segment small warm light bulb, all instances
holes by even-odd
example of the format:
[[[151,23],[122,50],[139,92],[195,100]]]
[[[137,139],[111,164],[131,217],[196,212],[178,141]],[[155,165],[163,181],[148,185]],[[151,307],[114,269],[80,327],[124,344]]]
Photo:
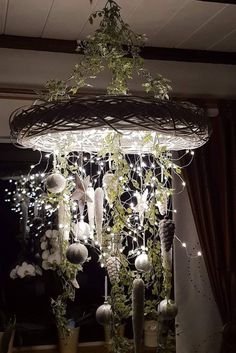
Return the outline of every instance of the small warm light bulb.
[[[199,250],[197,254],[200,258],[202,255],[201,250],[200,252]]]
[[[181,244],[183,245],[182,246],[185,248],[187,247],[185,246],[187,246],[185,242]]]
[[[183,186],[186,186],[186,182],[184,180],[182,183]]]

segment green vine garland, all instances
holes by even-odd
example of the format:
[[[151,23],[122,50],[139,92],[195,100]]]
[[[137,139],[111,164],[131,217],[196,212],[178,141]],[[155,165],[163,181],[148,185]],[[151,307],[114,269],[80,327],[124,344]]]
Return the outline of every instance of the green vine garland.
[[[171,88],[169,81],[158,74],[155,78],[144,66],[144,61],[140,55],[140,49],[144,44],[146,40],[145,35],[137,34],[131,30],[130,26],[124,22],[121,16],[121,9],[117,3],[113,0],[108,0],[103,9],[92,13],[89,19],[90,25],[97,19],[100,21],[99,26],[93,35],[88,37],[87,40],[80,42],[77,51],[84,55],[79,63],[75,65],[72,74],[65,80],[51,80],[46,83],[46,91],[43,98],[49,101],[54,101],[64,99],[69,99],[78,93],[80,88],[91,86],[90,82],[98,76],[105,68],[109,70],[112,78],[107,87],[107,93],[111,95],[128,94],[129,92],[128,81],[132,79],[135,75],[139,76],[143,82],[142,86],[145,92],[152,94],[155,98],[164,99],[168,99]]]

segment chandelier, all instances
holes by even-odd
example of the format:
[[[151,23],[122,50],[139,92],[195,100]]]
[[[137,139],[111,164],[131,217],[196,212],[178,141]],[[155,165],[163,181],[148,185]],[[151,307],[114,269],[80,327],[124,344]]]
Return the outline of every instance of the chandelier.
[[[152,142],[156,141],[170,150],[182,150],[188,148],[192,149],[197,148],[204,144],[208,139],[210,129],[208,120],[203,109],[188,102],[177,102],[169,100],[170,82],[159,74],[155,77],[144,67],[144,62],[140,56],[140,48],[145,42],[145,36],[137,34],[131,30],[128,24],[124,23],[120,13],[120,7],[112,0],[108,0],[103,10],[93,13],[89,19],[90,23],[98,19],[100,23],[93,36],[89,36],[87,40],[79,43],[78,50],[83,57],[79,64],[76,64],[70,77],[64,81],[52,80],[46,83],[46,90],[42,96],[44,101],[25,109],[20,109],[12,114],[10,121],[12,136],[20,145],[48,152],[57,150],[58,141],[67,151],[80,150],[89,152],[99,150],[102,144],[107,131],[117,131],[120,135],[120,142],[125,152],[140,152],[140,137],[147,131],[152,131]],[[80,87],[91,86],[90,82],[105,69],[110,71],[112,79],[107,88],[108,95],[100,96],[78,96]],[[135,75],[139,77],[146,97],[137,97],[130,94],[128,83]]]
[[[195,149],[201,146],[208,140],[209,132],[208,122],[203,109],[186,102],[180,103],[172,101],[131,96],[109,96],[83,96],[67,101],[32,106],[28,109],[15,112],[10,121],[12,135],[20,145],[48,152],[57,151],[57,146],[60,141],[60,147],[68,152],[78,150],[86,152],[97,152],[103,146],[105,135],[110,131],[117,131],[120,135],[121,146],[124,153],[133,153],[148,152],[155,141],[171,150]],[[148,145],[142,147],[140,142],[146,131],[151,131],[151,139]]]
[[[94,35],[79,44],[78,50],[83,54],[80,63],[76,64],[70,77],[63,81],[52,80],[47,83],[40,102],[27,108],[20,108],[10,116],[11,137],[21,146],[45,152],[53,158],[53,169],[43,173],[45,189],[37,199],[37,218],[40,211],[50,219],[56,212],[58,221],[58,231],[62,245],[63,255],[73,265],[83,265],[88,255],[87,246],[93,247],[99,256],[100,265],[106,268],[113,290],[113,300],[123,290],[121,285],[118,292],[114,292],[116,287],[120,283],[119,274],[123,265],[127,268],[131,261],[135,267],[136,275],[129,277],[134,279],[132,303],[135,352],[139,351],[143,317],[141,312],[143,307],[145,278],[156,278],[155,267],[151,260],[151,252],[157,251],[160,242],[160,255],[163,269],[164,297],[158,307],[158,314],[164,320],[173,319],[177,312],[177,307],[170,299],[172,263],[172,244],[175,236],[174,231],[175,227],[170,215],[173,211],[170,206],[172,193],[171,177],[175,173],[181,180],[183,188],[185,185],[178,162],[183,156],[189,156],[191,162],[195,149],[200,147],[208,141],[211,129],[204,109],[188,102],[178,102],[169,99],[170,86],[168,81],[160,75],[154,77],[145,68],[139,53],[144,37],[133,32],[121,18],[119,6],[112,0],[108,0],[104,8],[91,15],[90,22],[100,19],[100,24]],[[105,95],[79,95],[79,89],[89,84],[105,67],[110,70],[112,78]],[[98,323],[106,324],[113,320],[113,331],[117,328],[114,302],[107,303],[107,281],[106,284],[105,303],[97,312]],[[129,79],[133,78],[134,74],[140,77],[145,93],[143,97],[130,94],[128,84]],[[181,151],[182,155],[178,158],[172,156],[172,151]],[[72,285],[76,287],[76,270],[73,266],[74,275]],[[45,267],[55,266],[44,259]],[[22,191],[24,202],[27,190]],[[57,258],[57,266],[60,266],[60,258]],[[70,245],[71,237],[74,243]],[[44,227],[44,221],[40,229]]]

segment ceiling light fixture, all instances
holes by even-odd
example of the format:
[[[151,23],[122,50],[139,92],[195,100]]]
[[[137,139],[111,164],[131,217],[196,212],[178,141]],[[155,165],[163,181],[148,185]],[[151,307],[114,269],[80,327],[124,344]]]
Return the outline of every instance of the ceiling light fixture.
[[[44,97],[48,101],[26,108],[20,109],[12,114],[10,121],[10,125],[12,136],[22,146],[49,152],[55,151],[64,147],[67,152],[78,150],[89,152],[97,152],[104,143],[104,136],[110,131],[118,131],[124,153],[136,153],[143,152],[139,142],[145,132],[152,131],[152,138],[150,145],[157,141],[170,150],[194,149],[200,147],[208,140],[210,128],[204,110],[192,104],[184,102],[176,102],[169,100],[170,83],[160,75],[154,77],[145,69],[143,61],[139,54],[140,48],[144,41],[145,37],[134,33],[121,17],[120,8],[113,0],[108,0],[103,10],[97,12],[91,15],[90,22],[100,19],[100,25],[93,35],[79,45],[79,49],[84,54],[81,62],[75,66],[72,75],[66,81],[49,81],[46,86],[47,91]],[[107,89],[108,95],[81,97],[76,96],[80,87],[89,86],[89,82],[97,76],[105,67],[109,69],[113,78]],[[143,80],[142,85],[146,93],[154,95],[152,97],[137,97],[129,94],[128,81],[136,74]]]
[[[104,143],[104,138],[109,131],[119,132],[121,144],[124,153],[148,152],[147,148],[151,146],[155,141],[171,150],[182,150],[188,148],[192,149],[200,147],[208,140],[209,130],[208,121],[205,117],[204,110],[186,102],[184,103],[131,96],[86,96],[63,102],[49,103],[45,105],[35,105],[26,110],[21,110],[13,115],[10,121],[12,134],[22,146],[48,152],[55,152],[60,141],[60,148],[69,152],[78,150],[86,152],[96,152],[101,149]],[[149,144],[142,147],[141,142],[144,133],[151,131],[152,138]]]

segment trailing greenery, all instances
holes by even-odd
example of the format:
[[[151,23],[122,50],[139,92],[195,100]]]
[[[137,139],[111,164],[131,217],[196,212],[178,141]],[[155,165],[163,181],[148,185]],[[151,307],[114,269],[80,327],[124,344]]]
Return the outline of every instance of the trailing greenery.
[[[131,316],[131,302],[132,282],[135,277],[135,273],[130,270],[128,262],[123,254],[119,255],[121,266],[119,272],[119,278],[116,283],[112,285],[109,301],[112,307],[113,315],[116,324],[119,325],[124,322],[127,318]]]
[[[131,315],[131,299],[132,283],[135,276],[134,272],[130,271],[127,260],[121,253],[119,256],[120,257],[121,267],[119,273],[119,279],[116,283],[112,285],[111,291],[108,300],[111,306],[112,310],[112,320],[110,325],[111,331],[112,351],[118,353],[129,353],[132,346],[128,339],[122,336],[120,330],[121,330],[121,326],[125,324],[127,320]]]
[[[70,334],[70,330],[68,326],[67,310],[67,306],[68,300],[72,300],[73,302],[75,295],[75,290],[71,284],[65,280],[63,286],[63,292],[55,299],[57,300],[51,299],[51,304],[52,310],[56,320],[56,323],[57,327],[61,333],[65,338],[69,336]]]
[[[144,309],[145,317],[149,320],[157,320],[158,313],[157,310],[158,305],[161,299],[161,292],[163,284],[162,281],[162,275],[163,271],[162,268],[161,253],[161,249],[160,242],[156,240],[148,239],[147,241],[148,255],[152,266],[150,270],[143,275],[143,279],[146,286],[147,292]]]
[[[61,262],[56,271],[58,275],[61,282],[62,288],[62,293],[55,299],[51,298],[51,304],[52,310],[56,320],[56,324],[59,330],[66,339],[70,334],[70,330],[68,326],[67,306],[69,301],[74,301],[75,297],[75,293],[76,289],[71,282],[78,270],[82,270],[82,266],[72,264],[66,259],[65,252],[68,245],[68,241],[63,241],[62,246],[62,250],[61,255],[62,257]]]
[[[140,55],[140,49],[144,44],[146,40],[145,35],[137,34],[131,30],[130,26],[124,22],[121,16],[121,9],[117,3],[113,0],[108,0],[103,9],[95,12],[90,16],[89,21],[91,25],[95,21],[99,20],[99,26],[95,33],[79,44],[77,51],[83,55],[79,63],[75,65],[72,74],[65,80],[51,80],[46,83],[46,92],[44,99],[52,101],[71,98],[78,93],[79,89],[86,86],[91,86],[90,82],[98,76],[105,68],[109,70],[112,78],[107,87],[107,93],[113,95],[126,94],[129,92],[128,81],[132,79],[137,74],[143,82],[142,86],[145,92],[152,94],[155,98],[164,99],[169,99],[169,92],[171,88],[168,80],[159,75],[153,77],[149,71],[144,66],[144,61]]]
[[[74,301],[76,289],[71,281],[76,278],[77,271],[82,271],[82,266],[73,264],[67,260],[66,253],[69,245],[68,241],[63,239],[63,235],[59,228],[60,237],[59,241],[60,245],[60,256],[61,254],[60,264],[55,267],[55,271],[61,283],[61,294],[55,299],[51,297],[51,305],[54,316],[55,316],[56,324],[63,337],[66,338],[70,335],[71,331],[68,325],[68,320],[70,319],[67,314],[67,309],[68,303]],[[59,205],[62,203],[70,214],[70,195],[74,187],[72,180],[68,179],[69,173],[76,173],[78,168],[73,167],[68,161],[68,159],[63,155],[57,155],[56,159],[54,162],[56,168],[67,180],[66,186],[62,193],[57,194],[48,192],[43,196],[46,203],[51,205],[55,213],[58,209]],[[71,228],[71,217],[68,217],[67,221],[70,228]]]
[[[146,289],[145,312],[145,317],[150,320],[158,320],[158,305],[161,300],[169,296],[171,289],[172,272],[163,268],[160,239],[159,241],[158,219],[160,221],[160,214],[156,202],[164,202],[164,197],[169,196],[173,193],[173,189],[167,187],[167,180],[170,182],[172,178],[171,169],[174,169],[176,174],[181,174],[181,169],[171,161],[171,154],[167,151],[165,147],[159,145],[158,141],[153,142],[153,136],[148,132],[144,135],[142,143],[142,148],[151,143],[151,153],[153,160],[161,171],[164,182],[160,181],[160,176],[158,177],[152,169],[143,170],[142,179],[136,178],[130,169],[126,156],[122,154],[120,146],[120,135],[115,132],[107,133],[103,148],[99,154],[104,158],[109,156],[115,186],[110,190],[109,197],[112,202],[113,206],[111,211],[114,224],[111,228],[111,233],[113,233],[113,242],[115,245],[115,249],[119,249],[118,245],[121,240],[120,234],[126,234],[127,227],[129,230],[128,220],[132,210],[121,202],[124,189],[128,186],[129,190],[143,190],[148,186],[156,190],[155,194],[149,199],[148,208],[145,212],[144,221],[144,230],[147,237],[147,252],[152,266],[150,270],[140,275],[144,281]],[[131,301],[131,295],[132,281],[138,276],[137,271],[132,270],[127,260],[121,264],[121,268],[119,274],[119,281],[112,285],[110,301],[113,313],[112,330],[113,330],[112,343],[114,352],[121,352],[125,351],[123,338],[121,339],[118,333],[118,329],[120,324],[125,318],[129,312],[129,308]],[[166,353],[172,352],[174,345],[173,339],[168,338],[168,342],[164,348],[160,347],[161,351]],[[109,254],[108,244],[111,239],[110,233],[104,232],[104,238],[103,246]],[[126,352],[130,352],[129,347]]]
[[[112,332],[112,352],[119,353],[130,353],[132,350],[132,344],[127,338],[122,336],[119,331],[119,329],[120,328],[116,327],[115,328]]]
[[[55,299],[51,298],[51,304],[52,310],[56,320],[56,324],[59,330],[65,338],[70,334],[70,330],[68,326],[67,306],[69,301],[74,301],[75,297],[75,292],[76,290],[71,281],[75,276],[77,272],[82,270],[82,265],[75,265],[69,262],[65,256],[66,250],[68,246],[68,241],[62,241],[61,254],[61,262],[56,271],[61,281],[62,289],[62,293]]]

